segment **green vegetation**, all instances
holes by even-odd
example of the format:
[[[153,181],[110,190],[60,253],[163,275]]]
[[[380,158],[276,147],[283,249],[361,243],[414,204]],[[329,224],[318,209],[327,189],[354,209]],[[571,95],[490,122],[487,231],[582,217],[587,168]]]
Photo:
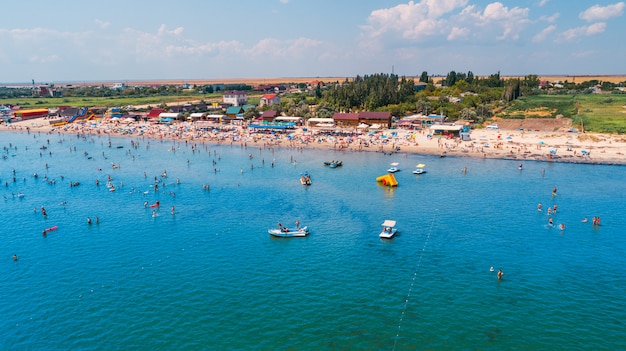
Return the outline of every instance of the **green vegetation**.
[[[485,77],[477,77],[470,71],[466,73],[451,71],[445,76],[432,77],[423,71],[418,81],[426,84],[416,85],[413,79],[391,74],[379,74],[360,76],[341,82],[327,82],[308,89],[305,84],[289,84],[290,92],[281,94],[281,104],[257,108],[247,113],[247,117],[251,118],[269,109],[291,116],[309,117],[331,117],[336,112],[389,111],[393,116],[400,117],[416,113],[429,114],[443,114],[450,120],[472,120],[475,124],[488,123],[493,116],[506,119],[543,118],[572,118],[573,125],[588,131],[611,133],[626,133],[626,94],[618,91],[626,82],[616,84],[598,81],[564,82],[540,86],[538,75],[529,75],[520,78],[502,79],[499,72]],[[49,97],[33,96],[34,88],[10,88],[0,87],[0,104],[17,105],[28,108],[67,106],[113,107],[138,106],[151,107],[200,102],[208,103],[222,100],[222,92],[213,89],[239,90],[248,91],[248,103],[258,105],[263,92],[252,92],[252,86],[241,84],[217,87],[212,85],[194,86],[181,86],[171,85],[132,87],[113,89],[103,86],[74,87],[70,85],[54,91],[62,97]]]
[[[568,118],[572,118],[576,113],[576,109],[575,104],[577,100],[576,96],[568,95],[548,95],[543,94],[535,95],[525,96],[511,102],[498,116],[504,118],[523,118],[527,117],[538,118],[555,118],[559,115]]]
[[[626,133],[626,94],[598,94],[554,95],[542,94],[523,97],[514,101],[497,116],[504,118],[555,118],[559,116],[573,119],[573,126],[583,126],[584,130],[605,133]]]
[[[208,101],[216,98],[210,95],[174,95],[170,96],[127,97],[66,97],[44,98],[37,98],[37,100],[30,98],[8,99],[0,99],[0,104],[4,104],[17,105],[23,108],[46,108],[62,106],[69,106],[110,107],[117,106],[121,107],[131,105],[131,106],[148,105],[156,106],[163,104],[183,104],[191,101],[202,100]],[[221,101],[221,94],[219,98]]]
[[[573,118],[575,124],[580,124],[581,119],[586,130],[604,133],[615,133],[626,134],[626,94],[595,95],[581,95],[579,103],[579,115]]]

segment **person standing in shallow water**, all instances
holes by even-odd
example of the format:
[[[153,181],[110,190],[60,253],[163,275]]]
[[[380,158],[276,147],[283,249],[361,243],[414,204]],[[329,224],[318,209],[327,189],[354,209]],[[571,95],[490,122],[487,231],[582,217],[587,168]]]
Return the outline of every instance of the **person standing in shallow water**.
[[[503,272],[501,269],[499,269],[497,275],[498,280],[502,280],[502,277],[504,273]]]

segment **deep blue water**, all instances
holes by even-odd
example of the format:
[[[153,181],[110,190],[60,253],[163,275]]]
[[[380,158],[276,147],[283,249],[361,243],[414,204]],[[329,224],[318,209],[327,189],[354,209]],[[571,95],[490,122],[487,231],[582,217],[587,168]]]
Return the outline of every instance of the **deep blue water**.
[[[527,162],[521,172],[513,161],[398,154],[391,156],[373,152],[350,153],[327,150],[262,149],[243,146],[191,144],[141,139],[136,149],[125,139],[98,137],[2,133],[0,137],[4,159],[0,160],[0,192],[3,200],[0,226],[0,348],[10,350],[126,349],[141,350],[204,349],[227,350],[509,350],[626,350],[626,250],[624,208],[626,194],[625,167]],[[312,231],[306,238],[276,239],[266,233],[279,222],[291,226],[297,218]],[[397,188],[382,187],[374,181],[395,161],[400,163]],[[397,219],[399,234],[392,240],[378,239],[381,222],[386,219]],[[303,187],[297,180],[304,170],[312,175],[313,186]],[[557,204],[554,228],[548,225],[547,207]],[[426,163],[427,174],[416,176],[410,172],[417,163]],[[344,167],[331,169],[322,164],[332,159],[342,159]],[[156,218],[143,204],[161,201]],[[593,216],[601,216],[602,226],[591,226]],[[114,192],[106,188],[107,176],[113,177]],[[43,236],[41,230],[57,225],[58,229]],[[503,280],[497,281],[496,270],[504,270]]]

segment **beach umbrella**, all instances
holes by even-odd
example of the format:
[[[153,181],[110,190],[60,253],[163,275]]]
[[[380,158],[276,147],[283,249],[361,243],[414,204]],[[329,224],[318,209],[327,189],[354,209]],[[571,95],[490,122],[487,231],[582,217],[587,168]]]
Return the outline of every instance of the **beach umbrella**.
[[[417,165],[416,164],[416,168],[424,168],[425,166],[426,165],[421,163]]]
[[[546,144],[542,141],[539,141],[540,146],[541,145],[542,145]]]

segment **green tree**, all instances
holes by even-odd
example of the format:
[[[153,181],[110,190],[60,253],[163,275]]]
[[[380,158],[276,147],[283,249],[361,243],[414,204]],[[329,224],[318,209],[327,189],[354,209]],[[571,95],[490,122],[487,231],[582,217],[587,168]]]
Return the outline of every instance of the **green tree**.
[[[429,77],[427,71],[423,71],[420,77],[419,81],[424,83],[428,83],[429,79]]]
[[[454,85],[456,83],[457,79],[457,73],[454,71],[450,71],[447,75],[445,80],[444,81],[444,85],[450,87]]]
[[[245,120],[252,120],[258,117],[259,116],[256,107],[252,107],[245,110],[243,116]]]

